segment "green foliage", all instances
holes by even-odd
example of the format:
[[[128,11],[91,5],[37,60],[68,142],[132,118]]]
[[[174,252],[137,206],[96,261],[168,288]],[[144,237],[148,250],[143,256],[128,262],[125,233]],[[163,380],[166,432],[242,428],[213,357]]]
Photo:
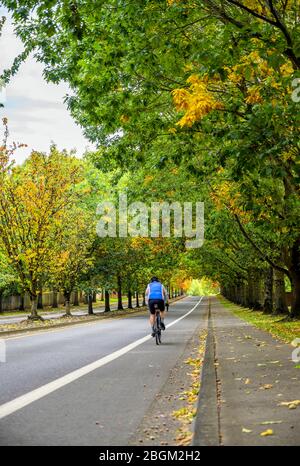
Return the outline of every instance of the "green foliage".
[[[218,294],[219,290],[218,284],[214,282],[213,283],[211,279],[204,277],[200,278],[202,279],[193,279],[188,289],[187,288],[187,293],[188,295],[197,296],[206,296]]]
[[[291,99],[291,81],[300,76],[298,1],[276,2],[191,0],[118,2],[120,0],[73,2],[4,0],[3,4],[11,10],[16,24],[16,31],[24,44],[24,56],[32,50],[43,65],[46,79],[53,82],[67,81],[72,89],[72,96],[66,96],[66,102],[74,118],[83,128],[86,135],[98,145],[96,152],[86,157],[85,174],[82,184],[90,191],[85,205],[93,209],[98,201],[97,191],[100,187],[103,198],[115,200],[120,192],[127,192],[129,200],[205,201],[205,246],[199,250],[186,252],[180,239],[160,242],[108,240],[95,242],[96,257],[94,271],[100,281],[111,290],[115,285],[116,269],[120,273],[127,288],[143,286],[154,269],[167,280],[175,280],[177,267],[183,277],[206,276],[224,285],[236,288],[250,283],[254,273],[264,277],[270,266],[288,277],[295,296],[292,308],[292,315],[300,315],[300,187],[299,104]],[[16,71],[15,66],[5,77]]]

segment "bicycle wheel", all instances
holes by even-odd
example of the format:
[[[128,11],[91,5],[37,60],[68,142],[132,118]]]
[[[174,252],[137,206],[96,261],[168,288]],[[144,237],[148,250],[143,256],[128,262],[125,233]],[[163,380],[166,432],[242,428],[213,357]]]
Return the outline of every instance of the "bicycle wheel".
[[[161,330],[158,330],[158,341],[159,343],[157,344],[161,344]]]
[[[157,330],[155,335],[156,339],[156,345],[159,345],[160,344],[159,331]]]

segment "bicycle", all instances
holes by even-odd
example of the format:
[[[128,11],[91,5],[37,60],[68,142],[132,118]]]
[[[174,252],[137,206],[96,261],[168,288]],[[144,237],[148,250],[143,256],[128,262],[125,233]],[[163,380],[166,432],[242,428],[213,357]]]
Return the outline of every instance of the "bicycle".
[[[158,308],[157,304],[154,305],[155,311],[155,320],[153,328],[155,334],[155,338],[156,344],[157,345],[161,344],[161,320],[160,311]]]

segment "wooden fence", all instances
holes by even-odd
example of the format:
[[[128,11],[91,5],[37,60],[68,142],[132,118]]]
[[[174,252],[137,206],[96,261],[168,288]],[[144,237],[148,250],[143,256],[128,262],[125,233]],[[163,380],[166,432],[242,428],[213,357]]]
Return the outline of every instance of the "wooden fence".
[[[4,312],[7,312],[19,310],[30,310],[31,305],[30,304],[30,298],[28,294],[24,294],[26,295],[22,298],[19,294],[19,296],[14,296],[0,297],[1,301],[0,309]],[[42,301],[43,307],[48,308],[53,307],[54,299],[54,292],[44,292],[42,296]],[[64,305],[65,299],[62,293],[57,291],[57,305]],[[85,299],[83,293],[79,291],[78,295],[78,299],[79,303],[84,303]],[[74,304],[75,300],[75,295],[74,291],[71,295],[71,304]]]

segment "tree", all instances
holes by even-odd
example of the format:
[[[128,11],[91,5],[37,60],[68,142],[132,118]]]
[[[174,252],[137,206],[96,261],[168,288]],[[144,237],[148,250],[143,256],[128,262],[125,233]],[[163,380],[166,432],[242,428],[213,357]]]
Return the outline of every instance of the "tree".
[[[242,301],[255,305],[255,275],[262,270],[265,275],[269,266],[290,278],[294,296],[291,313],[294,318],[300,315],[299,160],[299,113],[297,104],[291,97],[291,80],[300,76],[298,1],[188,0],[142,2],[134,1],[120,4],[115,0],[108,3],[98,2],[73,2],[70,9],[63,3],[48,4],[46,11],[40,1],[32,2],[6,0],[4,4],[11,8],[18,25],[18,33],[25,45],[25,52],[34,48],[37,57],[45,66],[45,77],[52,81],[67,80],[75,94],[66,98],[72,115],[84,128],[87,135],[101,146],[94,157],[100,165],[130,169],[138,162],[157,171],[172,165],[184,171],[201,191],[201,184],[208,184],[204,199],[213,210],[224,209],[226,220],[234,230],[238,247],[228,247],[227,241],[221,241],[222,252],[210,237],[201,256],[211,259],[208,267],[212,275],[219,275],[228,291],[229,281],[234,279],[236,289],[244,290]],[[214,225],[219,213],[210,217],[209,227]],[[245,267],[243,250],[246,244],[247,254]],[[241,256],[239,261],[234,260],[237,253]],[[255,267],[250,264],[254,257]],[[230,296],[236,295],[231,288]]]
[[[37,313],[37,298],[39,290],[45,278],[55,270],[56,262],[53,252],[54,246],[57,240],[57,230],[65,212],[74,201],[76,197],[73,187],[80,179],[80,162],[74,158],[60,152],[53,146],[48,155],[34,151],[22,166],[9,168],[2,176],[2,184],[0,196],[0,239],[3,250],[9,263],[19,278],[22,289],[29,293],[31,301],[31,314],[30,318],[35,319],[39,317]],[[4,144],[1,152],[2,158],[6,159],[8,164],[7,148]]]
[[[53,250],[56,265],[49,282],[57,289],[62,289],[65,299],[65,317],[71,317],[70,303],[71,293],[83,285],[83,280],[87,275],[89,278],[89,287],[91,286],[92,278],[90,273],[93,265],[93,257],[92,253],[93,243],[95,239],[95,227],[93,219],[93,214],[82,209],[77,206],[68,209],[60,223],[59,228],[55,235],[56,241]]]

